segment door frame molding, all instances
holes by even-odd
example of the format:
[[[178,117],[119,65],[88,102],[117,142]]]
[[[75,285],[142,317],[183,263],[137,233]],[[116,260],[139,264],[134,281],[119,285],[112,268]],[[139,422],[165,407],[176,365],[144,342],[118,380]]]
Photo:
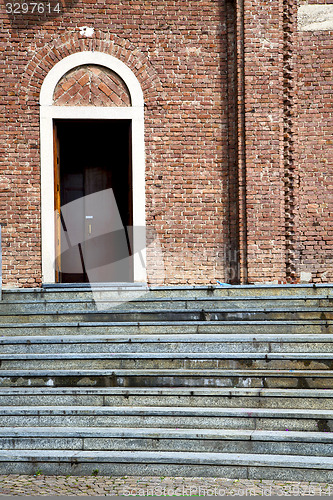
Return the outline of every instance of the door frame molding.
[[[83,119],[130,120],[132,124],[132,185],[133,227],[133,264],[134,282],[147,283],[146,267],[145,204],[145,159],[144,136],[144,101],[143,94],[140,84],[135,75],[123,62],[111,55],[99,52],[84,51],[70,55],[58,62],[49,72],[44,79],[40,93],[40,143],[41,165],[41,219],[42,261],[42,283],[55,283],[55,232],[54,209],[54,165],[53,142],[53,123],[55,119]],[[92,64],[106,67],[117,74],[123,80],[127,87],[131,98],[131,107],[67,106],[53,106],[53,96],[55,88],[60,79],[69,71],[74,68],[85,64]]]

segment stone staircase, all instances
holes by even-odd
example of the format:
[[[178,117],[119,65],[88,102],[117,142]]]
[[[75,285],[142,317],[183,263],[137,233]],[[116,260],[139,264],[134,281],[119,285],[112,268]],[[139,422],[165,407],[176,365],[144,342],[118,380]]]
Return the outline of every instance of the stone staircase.
[[[5,290],[0,305],[0,450],[0,474],[24,473],[63,474],[209,476],[333,482],[333,285],[303,286],[277,286],[248,286],[153,288],[140,296],[134,287],[97,288],[94,293],[83,287],[76,288],[58,287],[35,290]]]

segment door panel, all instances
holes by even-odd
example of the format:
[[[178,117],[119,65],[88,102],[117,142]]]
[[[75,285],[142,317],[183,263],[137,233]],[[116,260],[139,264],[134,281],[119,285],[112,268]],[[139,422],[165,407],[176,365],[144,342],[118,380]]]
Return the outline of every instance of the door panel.
[[[84,260],[90,281],[98,282],[109,281],[116,281],[113,264],[122,259],[128,259],[129,257],[125,231],[116,201],[112,188],[85,196],[85,220],[86,226],[85,235],[85,239],[83,247]],[[127,262],[127,268],[122,280],[129,281],[129,262]],[[119,282],[119,272],[117,272]],[[88,172],[90,177],[91,171]]]
[[[54,204],[55,226],[55,266],[56,282],[59,282],[60,278],[61,266],[61,228],[60,205],[60,163],[59,142],[58,138],[56,125],[54,125],[53,134],[54,156]]]

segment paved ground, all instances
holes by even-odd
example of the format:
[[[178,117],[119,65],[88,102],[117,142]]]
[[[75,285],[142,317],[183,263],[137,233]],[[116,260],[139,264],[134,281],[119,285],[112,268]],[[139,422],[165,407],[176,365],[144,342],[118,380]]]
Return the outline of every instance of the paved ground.
[[[38,475],[34,476],[20,475],[0,475],[0,495],[32,496],[47,495],[79,496],[187,496],[273,496],[333,496],[333,484],[316,483],[249,480],[231,480],[219,478],[193,478],[171,477],[109,477],[87,476],[83,477],[71,476],[50,476]]]

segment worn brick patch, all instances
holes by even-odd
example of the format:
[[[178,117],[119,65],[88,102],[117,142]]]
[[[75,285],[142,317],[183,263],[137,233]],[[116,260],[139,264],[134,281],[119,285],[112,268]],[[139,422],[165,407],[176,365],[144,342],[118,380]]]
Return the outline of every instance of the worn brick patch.
[[[56,87],[54,94],[54,105],[63,106],[61,105],[75,106],[73,105],[86,106],[90,105],[97,106],[131,106],[131,100],[127,87],[120,77],[113,72],[106,68],[103,68],[97,65],[84,65],[69,71],[59,82]]]

